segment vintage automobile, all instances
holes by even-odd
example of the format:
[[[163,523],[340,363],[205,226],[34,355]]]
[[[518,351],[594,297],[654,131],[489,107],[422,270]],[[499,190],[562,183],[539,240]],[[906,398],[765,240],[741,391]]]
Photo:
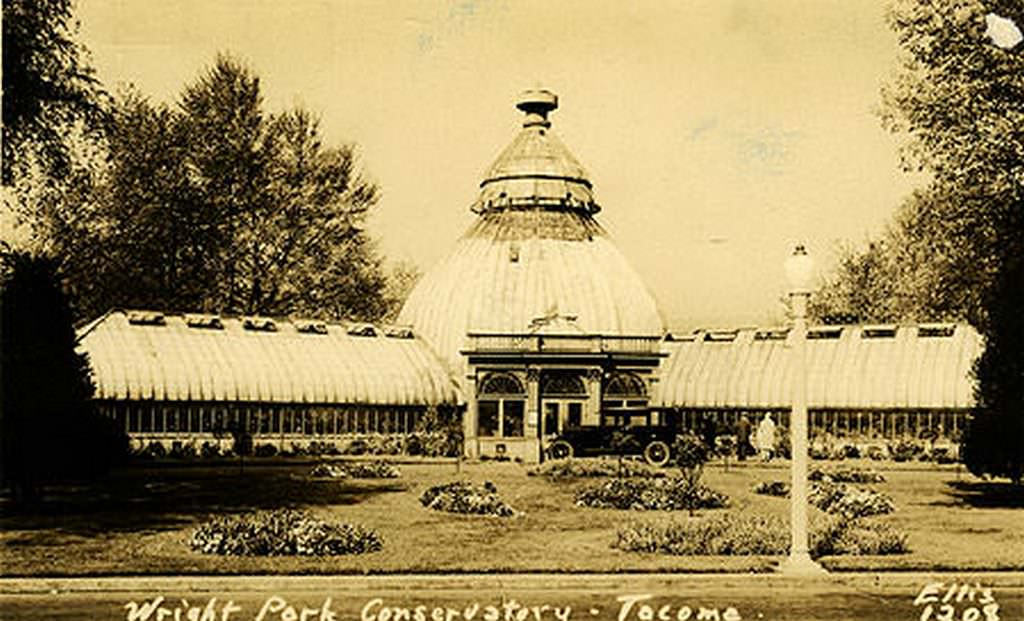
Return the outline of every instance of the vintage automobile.
[[[576,456],[587,456],[625,454],[641,455],[648,464],[655,465],[665,465],[672,458],[672,446],[675,441],[677,429],[669,426],[637,426],[619,427],[607,425],[603,426],[596,426],[567,427],[563,432],[551,440],[546,449],[547,456],[552,459],[564,459]],[[616,432],[623,434],[617,443],[612,440]],[[632,438],[632,441],[622,441],[626,438]]]

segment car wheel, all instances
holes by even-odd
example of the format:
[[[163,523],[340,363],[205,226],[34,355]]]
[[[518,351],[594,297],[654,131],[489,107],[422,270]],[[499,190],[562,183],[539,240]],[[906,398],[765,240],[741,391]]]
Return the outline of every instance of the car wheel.
[[[643,454],[645,461],[649,464],[655,466],[662,466],[669,462],[671,452],[669,446],[663,441],[656,440],[649,443],[645,448]]]
[[[567,459],[572,457],[574,452],[572,445],[564,440],[557,440],[551,444],[548,450],[549,454],[552,459]]]

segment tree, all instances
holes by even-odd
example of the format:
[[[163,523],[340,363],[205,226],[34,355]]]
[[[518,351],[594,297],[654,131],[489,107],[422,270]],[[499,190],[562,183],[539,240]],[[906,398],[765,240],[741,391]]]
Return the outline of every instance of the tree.
[[[82,252],[80,263],[92,266],[74,281],[91,316],[113,306],[195,310],[252,315],[300,315],[326,318],[377,319],[388,311],[387,279],[375,247],[362,228],[367,215],[380,196],[376,185],[363,178],[353,146],[324,146],[317,116],[300,108],[273,114],[264,113],[259,79],[246,65],[230,56],[222,55],[192,83],[186,86],[177,107],[153,104],[131,89],[119,95],[114,104],[108,140],[111,165],[104,185],[96,194],[103,228],[91,248],[103,248],[99,261],[90,261]]]
[[[103,93],[91,67],[84,62],[85,51],[74,40],[78,24],[73,23],[72,0],[3,0],[2,115],[4,134],[2,154],[2,184],[11,185],[15,179],[15,168],[25,164],[26,151],[34,150],[38,162],[47,173],[58,178],[71,171],[72,156],[66,135],[70,127],[80,124],[92,130],[102,126],[103,112],[100,103]]]
[[[1018,318],[1024,310],[1015,288],[1021,287],[1020,257],[1024,254],[1024,91],[1024,45],[1005,42],[994,34],[991,23],[1024,24],[1024,5],[1012,0],[942,0],[923,4],[912,0],[896,0],[888,16],[901,48],[899,74],[882,89],[882,125],[907,139],[902,152],[905,168],[926,171],[931,179],[927,187],[909,198],[878,245],[850,258],[848,268],[822,288],[823,310],[892,319],[953,319],[970,321],[986,336],[986,351],[976,369],[979,397],[963,454],[974,472],[1019,478],[1024,434],[1019,433],[1024,399],[1008,387],[1020,384],[1021,350],[1008,345],[1019,332]],[[878,302],[863,309],[857,297],[844,294],[864,286]],[[866,279],[886,278],[881,292]]]
[[[1024,259],[1019,255],[1008,263],[993,294],[994,299],[989,306],[990,326],[985,350],[977,362],[975,372],[980,381],[976,392],[977,404],[965,435],[962,458],[973,474],[1006,477],[1019,484],[1024,474],[1024,378],[1024,358],[1019,351],[1024,340]]]
[[[36,257],[23,253],[8,253],[3,256],[6,275],[0,295],[0,336],[2,387],[3,482],[13,487],[17,501],[35,501],[40,485],[72,478],[89,478],[102,474],[111,463],[127,453],[127,438],[115,429],[112,420],[100,416],[91,399],[94,390],[86,357],[76,352],[70,304],[60,284],[57,262],[52,259]]]

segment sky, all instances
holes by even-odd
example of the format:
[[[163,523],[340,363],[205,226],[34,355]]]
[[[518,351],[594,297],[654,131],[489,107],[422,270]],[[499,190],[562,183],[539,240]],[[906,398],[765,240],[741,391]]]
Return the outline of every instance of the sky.
[[[389,261],[410,261],[425,271],[438,261],[476,217],[469,212],[483,172],[520,129],[521,115],[512,107],[520,91],[540,86],[557,93],[561,106],[552,115],[553,129],[589,172],[602,210],[597,217],[656,297],[670,328],[679,329],[775,324],[783,319],[784,261],[796,243],[806,243],[821,276],[829,274],[839,243],[860,243],[881,231],[901,200],[923,179],[901,172],[898,153],[901,138],[883,131],[877,113],[880,86],[896,72],[896,43],[884,20],[886,0],[703,0],[683,2],[562,2],[495,0],[388,1],[83,0],[79,3],[80,37],[107,88],[130,82],[154,100],[171,102],[223,50],[245,60],[261,78],[266,107],[273,112],[300,104],[319,114],[328,143],[357,143],[364,171],[381,185],[383,196],[368,226]]]

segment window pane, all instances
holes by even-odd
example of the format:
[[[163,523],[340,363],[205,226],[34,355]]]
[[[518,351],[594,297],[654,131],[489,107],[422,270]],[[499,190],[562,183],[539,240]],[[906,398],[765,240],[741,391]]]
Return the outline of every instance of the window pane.
[[[559,410],[559,405],[556,403],[545,403],[544,406],[545,410],[544,415],[544,434],[556,434],[560,433],[558,416]]]
[[[567,426],[572,427],[577,427],[581,426],[582,412],[582,403],[569,403],[568,407]]]
[[[503,403],[504,410],[503,431],[504,437],[524,437],[524,422],[525,402],[520,400],[505,400]]]
[[[498,433],[498,409],[499,403],[496,401],[478,401],[478,435],[487,437],[496,436]]]

